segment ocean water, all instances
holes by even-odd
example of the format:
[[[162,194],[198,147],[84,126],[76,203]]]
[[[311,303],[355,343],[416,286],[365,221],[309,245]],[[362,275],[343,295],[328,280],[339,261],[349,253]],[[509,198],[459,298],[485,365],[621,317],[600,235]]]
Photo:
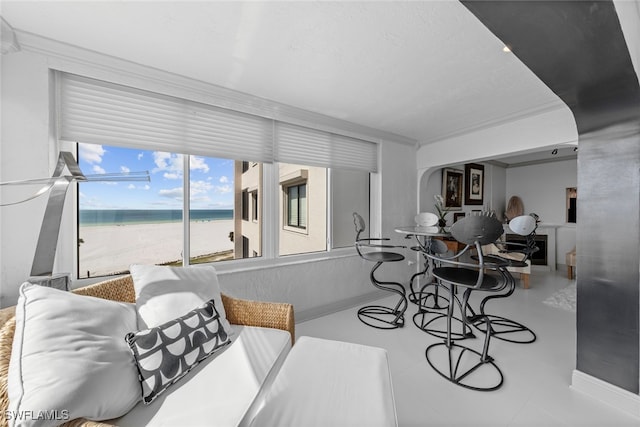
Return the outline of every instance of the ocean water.
[[[182,222],[182,210],[79,210],[79,220],[80,226],[115,225],[157,223],[178,222]],[[227,210],[190,210],[190,221],[202,221],[233,220],[233,209]]]

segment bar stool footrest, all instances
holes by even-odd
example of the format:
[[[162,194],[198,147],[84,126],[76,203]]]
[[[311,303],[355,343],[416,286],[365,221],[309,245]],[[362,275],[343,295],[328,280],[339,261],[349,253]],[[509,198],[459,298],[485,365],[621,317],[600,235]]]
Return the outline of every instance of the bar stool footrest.
[[[420,311],[413,316],[413,322],[416,327],[424,332],[437,338],[443,339],[447,338],[446,324],[447,314],[443,313],[432,312],[427,310],[428,311]],[[469,326],[467,329],[466,333],[464,324],[460,318],[453,316],[452,320],[461,325],[462,332],[455,331],[451,331],[451,339],[455,341],[470,338],[474,338],[476,337]],[[443,326],[439,328],[436,325],[432,326],[436,321],[442,320]],[[436,314],[433,318],[427,320],[425,317]]]
[[[358,316],[359,320],[368,326],[380,329],[395,329],[404,326],[404,310],[395,310],[392,308],[376,305],[364,306],[358,310]]]
[[[497,339],[507,342],[525,344],[533,343],[537,338],[536,334],[528,327],[518,322],[501,316],[486,314],[483,317],[485,316],[489,318],[491,326],[491,337]],[[475,323],[474,326],[477,330],[483,333],[486,333],[486,322],[481,323]]]
[[[425,356],[430,366],[442,377],[455,384],[468,389],[479,391],[494,391],[501,387],[504,381],[503,374],[490,356],[483,362],[482,354],[470,348],[453,343],[448,346],[446,342],[431,344],[425,351]],[[437,366],[443,366],[443,369]]]

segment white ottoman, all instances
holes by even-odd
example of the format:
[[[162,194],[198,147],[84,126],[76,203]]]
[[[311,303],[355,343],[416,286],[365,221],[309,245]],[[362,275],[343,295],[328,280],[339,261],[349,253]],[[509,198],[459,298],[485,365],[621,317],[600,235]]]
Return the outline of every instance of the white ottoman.
[[[264,405],[250,424],[254,427],[293,426],[298,427],[327,426],[365,426],[370,427],[381,426],[397,426],[397,422],[394,398],[386,350],[379,348],[302,336],[292,348],[266,397]]]

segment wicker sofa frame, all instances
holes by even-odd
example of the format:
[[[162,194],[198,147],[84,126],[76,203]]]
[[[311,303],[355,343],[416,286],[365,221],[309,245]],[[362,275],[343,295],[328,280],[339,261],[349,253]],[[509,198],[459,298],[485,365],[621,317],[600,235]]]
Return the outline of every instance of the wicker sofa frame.
[[[290,332],[293,345],[295,338],[294,310],[292,304],[254,301],[239,299],[222,294],[222,299],[227,318],[231,324],[264,327],[279,329]],[[15,329],[15,306],[0,310],[0,411],[0,426],[8,426],[7,420],[4,415],[9,403],[7,390],[8,372]],[[131,275],[108,280],[92,285],[71,291],[80,295],[97,297],[110,300],[133,303],[136,299]],[[83,419],[77,419],[64,423],[65,427],[107,427],[112,426],[107,423],[91,421]]]

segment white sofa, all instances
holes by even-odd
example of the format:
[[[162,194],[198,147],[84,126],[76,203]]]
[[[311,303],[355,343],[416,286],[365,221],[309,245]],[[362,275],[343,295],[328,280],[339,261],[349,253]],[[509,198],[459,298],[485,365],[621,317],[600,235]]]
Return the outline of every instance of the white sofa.
[[[122,416],[98,422],[80,418],[68,421],[65,425],[74,426],[254,426],[285,425],[361,425],[363,420],[369,420],[371,426],[397,426],[396,413],[386,351],[370,347],[306,337],[294,346],[294,328],[293,307],[289,304],[246,301],[222,295],[222,302],[233,336],[231,343],[197,365],[148,404],[140,401]],[[16,326],[13,307],[0,311],[0,365],[0,408],[4,414],[10,408],[8,389],[9,365]],[[131,275],[72,291],[76,294],[133,303],[136,295]],[[89,389],[110,395],[119,392],[110,390],[111,385],[103,383]],[[6,416],[0,419],[1,427],[15,421]],[[86,393],[86,401],[94,400],[91,393]],[[57,419],[63,421],[73,417]]]
[[[290,304],[249,301],[229,297],[223,294],[222,299],[227,318],[233,330],[233,343],[211,358],[205,360],[163,393],[148,406],[140,402],[123,417],[99,423],[83,419],[71,420],[68,425],[103,426],[112,425],[133,426],[154,425],[181,426],[198,425],[232,426],[243,425],[251,414],[251,406],[260,400],[261,392],[273,379],[295,340],[294,311]],[[0,409],[4,415],[9,408],[8,382],[10,361],[16,327],[15,306],[0,311]],[[75,294],[131,303],[136,302],[132,276],[126,276],[75,290]],[[7,426],[10,418],[0,416],[0,426]],[[96,384],[96,389],[104,385]]]

